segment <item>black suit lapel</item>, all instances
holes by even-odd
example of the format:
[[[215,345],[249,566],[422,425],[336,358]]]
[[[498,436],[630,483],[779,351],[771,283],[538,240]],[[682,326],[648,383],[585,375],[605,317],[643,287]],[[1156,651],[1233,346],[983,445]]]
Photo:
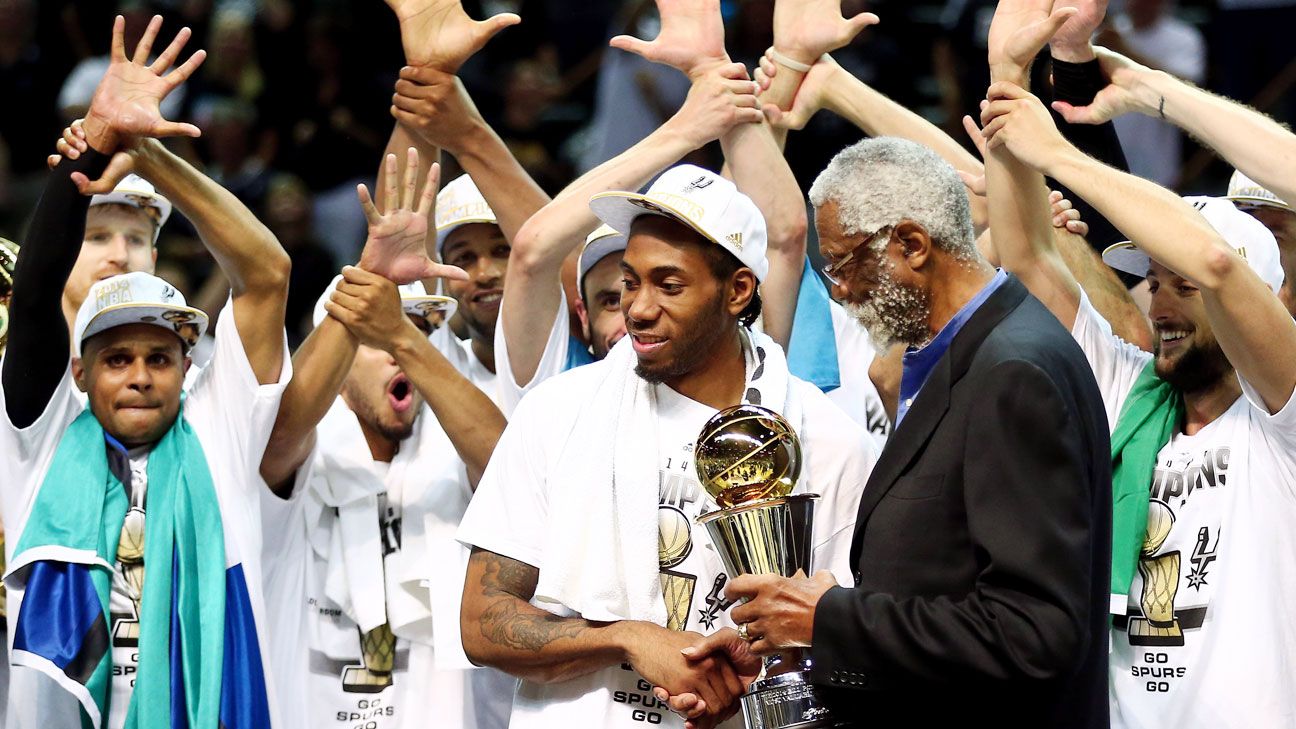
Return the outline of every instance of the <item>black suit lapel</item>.
[[[860,542],[858,536],[875,507],[914,460],[924,450],[934,431],[948,410],[952,386],[966,373],[978,348],[990,331],[1024,300],[1027,294],[1025,287],[1011,274],[1007,281],[978,308],[956,336],[944,356],[939,360],[899,426],[893,430],[872,472],[862,495],[855,527],[857,538],[853,540],[851,562],[858,565]]]

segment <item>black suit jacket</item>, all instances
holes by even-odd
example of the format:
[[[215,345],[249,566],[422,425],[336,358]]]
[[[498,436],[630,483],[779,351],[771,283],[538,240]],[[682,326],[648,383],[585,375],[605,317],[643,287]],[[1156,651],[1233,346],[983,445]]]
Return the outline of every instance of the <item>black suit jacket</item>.
[[[992,722],[995,727],[1106,727],[1111,484],[1109,432],[1101,396],[1082,351],[1053,315],[1012,277],[978,308],[954,339],[884,449],[862,495],[852,550],[856,586],[832,588],[816,606],[812,652],[814,682],[823,688],[834,710],[864,726],[943,726]]]

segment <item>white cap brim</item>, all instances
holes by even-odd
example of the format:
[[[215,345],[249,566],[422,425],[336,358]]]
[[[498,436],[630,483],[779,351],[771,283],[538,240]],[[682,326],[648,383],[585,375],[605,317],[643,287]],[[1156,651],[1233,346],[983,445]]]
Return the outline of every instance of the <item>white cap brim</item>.
[[[686,215],[668,203],[653,198],[645,194],[622,192],[604,192],[592,197],[588,205],[598,218],[614,230],[628,237],[633,223],[639,216],[654,215],[675,220],[689,227],[710,241],[719,245],[723,245],[710,234],[695,223]]]
[[[435,329],[453,316],[457,309],[457,303],[453,298],[439,295],[403,296],[401,300],[402,310],[408,315],[421,317],[429,320]]]
[[[206,331],[209,323],[208,315],[201,310],[187,306],[161,305],[154,303],[133,303],[127,302],[106,307],[98,312],[91,318],[76,345],[76,353],[80,356],[82,343],[95,335],[116,327],[134,324],[147,324],[163,328],[179,337],[188,350],[192,348]]]
[[[577,275],[577,289],[583,296],[583,285],[584,279],[588,272],[607,256],[623,252],[627,246],[627,236],[620,232],[611,232],[590,240],[583,249],[579,259]]]
[[[1294,212],[1292,207],[1281,201],[1277,201],[1268,198],[1244,195],[1230,195],[1225,198],[1242,207],[1269,207]]]
[[[480,223],[499,226],[497,218],[477,217],[470,217],[456,220],[447,223],[443,226],[438,228],[437,235],[436,251],[439,259],[444,263],[444,254],[443,250],[445,241],[454,230],[465,225]]]
[[[1102,259],[1105,264],[1116,270],[1142,278],[1147,276],[1150,266],[1150,257],[1139,249],[1130,241],[1124,241],[1111,245],[1102,252]]]

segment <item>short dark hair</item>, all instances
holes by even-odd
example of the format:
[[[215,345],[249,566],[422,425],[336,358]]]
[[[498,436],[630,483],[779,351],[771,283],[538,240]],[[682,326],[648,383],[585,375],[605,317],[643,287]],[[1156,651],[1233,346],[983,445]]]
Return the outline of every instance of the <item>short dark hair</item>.
[[[703,254],[713,275],[720,281],[728,280],[745,265],[727,250],[706,240],[702,242],[702,248]],[[760,316],[762,309],[762,303],[758,287],[753,292],[752,298],[738,316],[739,323],[746,327],[751,327]]]
[[[676,219],[664,216],[654,216],[659,220],[664,219],[669,221],[684,235],[680,240],[697,246],[701,252],[711,273],[721,282],[727,281],[740,269],[746,267],[737,257],[690,226]],[[743,326],[750,328],[759,317],[763,308],[758,287],[748,304],[738,315],[738,321]],[[634,226],[649,216],[641,216],[632,223],[631,234],[634,235]]]

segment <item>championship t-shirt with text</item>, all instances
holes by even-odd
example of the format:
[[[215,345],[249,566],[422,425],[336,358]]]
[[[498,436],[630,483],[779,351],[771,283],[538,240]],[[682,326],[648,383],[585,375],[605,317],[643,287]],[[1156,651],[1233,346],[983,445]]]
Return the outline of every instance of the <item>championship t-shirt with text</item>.
[[[1243,394],[1221,415],[1192,436],[1178,431],[1160,451],[1149,485],[1148,525],[1124,614],[1113,618],[1110,682],[1113,727],[1185,729],[1194,728],[1296,726],[1296,696],[1291,665],[1296,658],[1296,627],[1289,610],[1296,602],[1296,452],[1296,404],[1290,402],[1272,415],[1246,381],[1242,381]],[[1133,383],[1152,356],[1112,336],[1110,327],[1084,299],[1072,331],[1094,369],[1113,429]]]

